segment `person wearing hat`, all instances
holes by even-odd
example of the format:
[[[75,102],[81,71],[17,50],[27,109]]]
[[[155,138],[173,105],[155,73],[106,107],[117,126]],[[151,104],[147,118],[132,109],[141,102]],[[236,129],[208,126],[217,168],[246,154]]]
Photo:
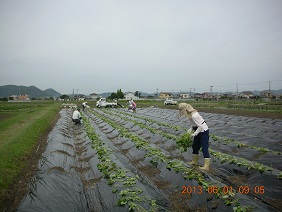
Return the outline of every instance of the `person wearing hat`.
[[[202,170],[209,171],[210,163],[211,160],[208,148],[209,148],[209,129],[206,123],[202,117],[190,104],[184,103],[180,103],[178,109],[179,107],[179,116],[183,116],[188,118],[191,124],[191,127],[186,131],[191,134],[191,136],[193,140],[192,150],[193,149],[192,161],[188,164],[193,165],[198,165],[199,155],[199,151],[201,147],[204,158],[204,166],[199,168]]]
[[[82,104],[83,110],[84,111],[87,105],[87,102],[83,102]]]
[[[73,113],[72,117],[72,121],[76,124],[74,125],[78,125],[81,124],[81,120],[82,118],[80,112],[80,108],[76,108]]]

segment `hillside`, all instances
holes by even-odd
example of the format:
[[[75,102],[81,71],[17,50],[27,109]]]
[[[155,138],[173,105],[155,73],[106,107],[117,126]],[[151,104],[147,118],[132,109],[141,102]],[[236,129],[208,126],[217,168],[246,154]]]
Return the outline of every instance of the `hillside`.
[[[57,97],[62,95],[56,91],[55,90],[50,88],[45,90],[44,91],[34,86],[26,86],[8,85],[3,85],[5,86],[0,86],[0,97],[8,97],[12,95],[25,95],[25,94],[29,95],[30,98],[47,97]]]
[[[53,89],[51,88],[50,88],[43,91],[47,96],[53,97],[57,97],[62,95]]]

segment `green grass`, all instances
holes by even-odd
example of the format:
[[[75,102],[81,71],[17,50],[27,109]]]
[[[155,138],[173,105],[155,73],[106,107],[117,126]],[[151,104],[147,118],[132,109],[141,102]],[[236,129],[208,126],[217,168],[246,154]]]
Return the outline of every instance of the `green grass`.
[[[184,102],[191,104],[194,108],[222,109],[239,110],[249,111],[268,112],[280,114],[282,113],[282,102],[281,100],[265,102],[256,100],[246,100],[242,99],[238,100],[218,100],[220,101],[212,100],[187,100],[185,99],[179,100],[177,105],[164,105],[164,100],[158,99],[154,99],[150,100],[136,100],[137,108],[150,107],[154,106],[159,108],[178,109],[178,104]],[[95,107],[96,101],[88,101],[88,105],[91,107]],[[125,100],[119,100],[119,103],[127,107],[127,101]],[[81,105],[82,101],[81,103],[78,103],[78,105]],[[112,101],[108,100],[106,100],[110,102]]]
[[[28,106],[28,103],[0,103],[0,153],[0,204],[3,199],[6,190],[18,176],[26,165],[26,160],[35,150],[37,146],[37,142],[41,135],[44,134],[54,120],[60,109],[60,104],[54,103],[30,103]]]

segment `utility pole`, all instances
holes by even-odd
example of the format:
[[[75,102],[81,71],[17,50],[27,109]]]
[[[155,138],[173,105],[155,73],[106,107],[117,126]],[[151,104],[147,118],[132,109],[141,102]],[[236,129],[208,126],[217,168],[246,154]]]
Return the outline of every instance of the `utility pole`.
[[[74,95],[74,88],[73,90],[73,102],[75,98]]]
[[[271,97],[271,81],[269,81],[269,97]]]
[[[159,89],[157,87],[156,91],[157,89],[157,98],[158,96],[158,91]]]
[[[212,87],[214,86],[210,86],[210,93],[212,96]]]
[[[78,88],[77,90],[77,101],[78,99]]]
[[[238,97],[238,84],[236,82],[236,91]]]

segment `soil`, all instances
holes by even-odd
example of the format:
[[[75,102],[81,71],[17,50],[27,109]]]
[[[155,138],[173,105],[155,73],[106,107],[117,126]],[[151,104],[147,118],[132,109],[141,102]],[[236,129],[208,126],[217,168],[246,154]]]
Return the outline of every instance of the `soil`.
[[[47,143],[48,136],[50,132],[61,116],[58,114],[56,118],[46,132],[40,136],[33,154],[25,158],[26,163],[26,167],[18,177],[14,181],[7,191],[5,195],[4,200],[0,204],[0,211],[16,211],[18,206],[24,197],[29,191],[29,184],[32,178],[37,171],[38,162],[41,158],[43,152],[44,153]],[[263,118],[278,119],[282,119],[282,114],[277,114],[268,112],[248,111],[233,110],[223,109],[211,109],[201,108],[197,111],[201,112],[222,114],[252,117]],[[1,117],[4,118],[6,117]]]
[[[24,197],[29,191],[29,184],[33,177],[37,171],[37,168],[39,160],[41,159],[42,153],[44,153],[45,149],[47,145],[48,136],[50,132],[53,128],[59,119],[60,118],[60,114],[58,112],[58,114],[54,120],[51,125],[46,131],[45,133],[41,135],[38,139],[37,144],[33,151],[33,154],[29,155],[24,158],[26,166],[12,184],[7,190],[3,200],[0,204],[0,211],[17,211],[17,208],[20,203]]]

